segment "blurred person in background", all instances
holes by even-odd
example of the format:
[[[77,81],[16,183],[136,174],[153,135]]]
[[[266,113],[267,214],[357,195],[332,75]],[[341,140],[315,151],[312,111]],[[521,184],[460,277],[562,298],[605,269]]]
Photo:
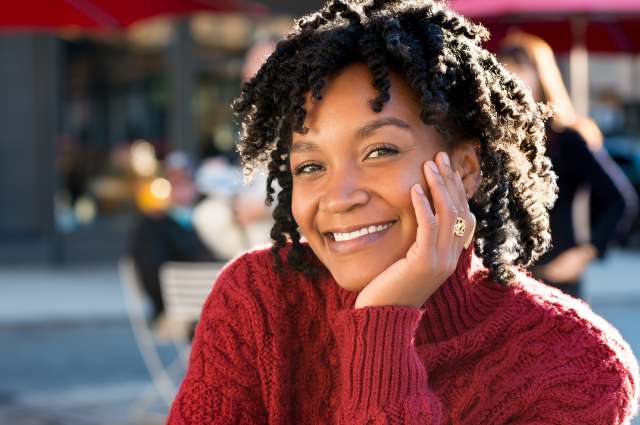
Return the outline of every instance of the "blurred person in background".
[[[252,177],[251,182],[243,185],[243,177],[242,170],[222,155],[204,159],[197,173],[197,182],[199,191],[207,196],[194,210],[194,224],[203,241],[213,250],[219,253],[226,259],[232,259],[246,250],[270,243],[270,231],[273,224],[272,210],[266,206],[264,201],[267,176],[263,173],[257,173]],[[242,81],[246,82],[253,76],[275,48],[276,42],[275,37],[266,37],[255,42],[246,54],[242,69]]]
[[[243,185],[243,179],[242,172],[238,166],[230,163],[223,157],[215,157],[204,160],[197,172],[196,179],[198,190],[207,196],[194,209],[193,220],[195,229],[205,244],[212,250],[225,259],[231,259],[249,249],[270,243],[270,231],[273,221],[271,217],[271,211],[264,202],[266,179],[261,173],[253,179],[250,184]]]
[[[575,297],[582,298],[581,278],[589,263],[596,258],[603,258],[610,242],[618,235],[628,229],[637,211],[637,196],[632,186],[604,149],[602,133],[591,119],[577,115],[565,87],[552,50],[546,42],[536,36],[516,31],[503,41],[498,57],[508,69],[518,75],[530,90],[536,101],[551,104],[554,114],[547,124],[547,152],[558,178],[558,198],[550,213],[552,237],[552,248],[542,256],[533,270],[534,275],[548,284],[554,286]],[[578,194],[585,186],[589,188],[592,208],[585,221],[589,221],[588,240],[581,241],[577,236],[579,232],[575,204]]]
[[[175,151],[167,156],[164,162],[164,175],[169,185],[168,203],[164,208],[142,214],[131,233],[129,244],[129,255],[133,259],[139,277],[152,304],[152,321],[157,324],[164,310],[159,277],[159,269],[162,264],[169,261],[202,262],[215,261],[221,258],[205,245],[193,227],[193,209],[199,195],[195,183],[195,167],[190,157],[183,152]]]
[[[271,35],[259,39],[254,42],[245,55],[245,56],[241,72],[242,83],[248,82],[257,72],[274,50],[278,41],[278,37]]]

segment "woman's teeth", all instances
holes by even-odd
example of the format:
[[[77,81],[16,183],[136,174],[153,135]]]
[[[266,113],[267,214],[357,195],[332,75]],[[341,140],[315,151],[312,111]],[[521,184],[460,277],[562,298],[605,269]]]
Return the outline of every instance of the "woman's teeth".
[[[352,232],[344,233],[332,233],[335,241],[346,241],[354,239],[365,235],[382,231],[390,227],[394,223],[388,223],[381,225],[372,225]]]

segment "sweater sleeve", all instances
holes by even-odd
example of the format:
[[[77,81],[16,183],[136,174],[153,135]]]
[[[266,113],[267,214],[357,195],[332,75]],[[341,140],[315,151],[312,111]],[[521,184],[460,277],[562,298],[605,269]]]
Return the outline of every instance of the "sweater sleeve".
[[[340,406],[336,418],[337,423],[354,425],[363,424],[423,424],[436,425],[444,422],[441,403],[427,385],[427,372],[416,350],[414,338],[416,327],[423,313],[421,309],[411,307],[389,306],[341,310],[336,317],[338,351],[339,349],[341,386]]]
[[[251,331],[251,304],[246,293],[238,288],[238,279],[243,280],[241,269],[236,262],[222,271],[216,282],[215,286],[204,307],[193,341],[188,370],[171,408],[166,425],[199,425],[254,424],[267,422],[265,410],[261,395],[261,384],[255,363],[256,355],[256,344]]]
[[[640,382],[637,362],[632,351],[616,330],[605,323],[602,329],[590,328],[591,337],[585,337],[579,326],[565,321],[556,325],[562,333],[561,337],[570,341],[571,349],[564,353],[553,349],[549,350],[551,357],[543,357],[547,373],[539,375],[539,380],[531,386],[527,403],[522,403],[522,410],[510,418],[508,423],[516,425],[544,425],[548,424],[563,425],[585,424],[594,425],[620,425],[629,424],[631,419],[638,413]],[[527,361],[533,362],[530,356]]]
[[[544,425],[548,424],[563,425],[588,424],[593,425],[622,425],[629,424],[631,419],[636,416],[637,412],[638,395],[636,389],[637,382],[633,381],[626,371],[614,370],[614,365],[608,365],[609,371],[590,371],[585,371],[586,376],[601,378],[599,382],[595,379],[587,384],[574,377],[573,385],[569,385],[563,390],[551,391],[537,400],[536,404],[529,406],[525,412],[516,416],[508,423],[516,425]]]

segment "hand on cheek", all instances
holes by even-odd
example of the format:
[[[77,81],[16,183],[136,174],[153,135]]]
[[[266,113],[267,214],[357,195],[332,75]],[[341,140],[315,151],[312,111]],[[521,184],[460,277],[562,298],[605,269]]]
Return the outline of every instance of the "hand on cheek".
[[[417,220],[416,239],[404,258],[397,261],[380,274],[361,291],[355,303],[356,309],[368,306],[399,305],[420,307],[455,270],[462,249],[468,246],[472,239],[476,221],[469,209],[466,193],[459,174],[451,168],[449,159],[446,153],[442,152],[436,156],[436,161],[427,161],[424,165],[423,170],[431,198],[431,203],[420,184],[414,185],[411,190],[411,197]],[[461,232],[460,218],[464,224],[464,232]],[[458,229],[457,235],[453,229]]]

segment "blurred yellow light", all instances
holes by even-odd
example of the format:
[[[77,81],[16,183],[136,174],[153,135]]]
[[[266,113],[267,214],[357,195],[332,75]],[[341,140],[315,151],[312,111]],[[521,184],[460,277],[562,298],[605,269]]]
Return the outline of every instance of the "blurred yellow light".
[[[144,177],[152,176],[156,171],[158,167],[158,162],[156,158],[155,149],[148,141],[140,140],[133,143],[131,147],[131,166],[136,173]]]
[[[152,195],[157,198],[161,200],[165,200],[169,198],[171,191],[171,186],[170,182],[166,179],[162,178],[157,178],[152,181],[150,186],[150,190]]]
[[[85,224],[90,223],[95,219],[96,215],[96,207],[95,202],[91,199],[87,197],[81,197],[75,202],[74,208],[75,214],[78,222]]]
[[[152,213],[164,210],[169,206],[169,197],[162,198],[156,195],[158,194],[162,196],[167,194],[166,183],[156,183],[156,181],[165,179],[157,178],[145,178],[138,181],[136,185],[135,194],[136,206],[144,213]],[[151,189],[154,184],[155,190]]]

